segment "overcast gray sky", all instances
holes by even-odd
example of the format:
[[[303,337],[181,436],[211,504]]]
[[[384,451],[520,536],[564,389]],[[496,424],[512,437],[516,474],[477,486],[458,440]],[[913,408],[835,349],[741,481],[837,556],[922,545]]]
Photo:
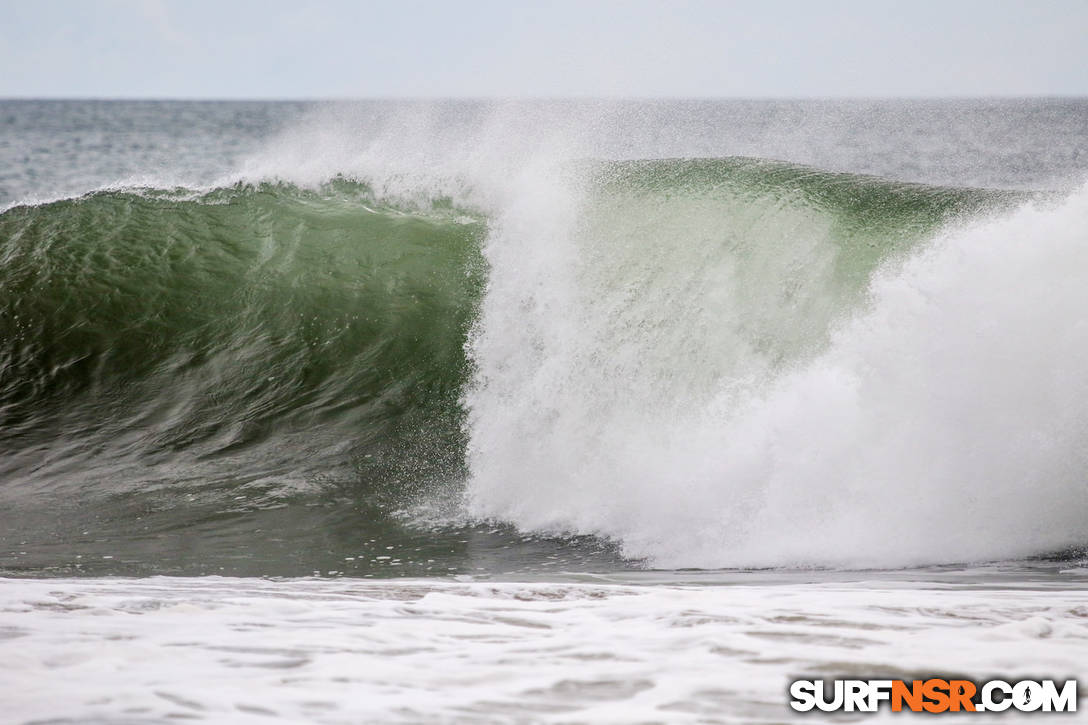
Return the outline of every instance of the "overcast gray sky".
[[[717,2],[690,0],[415,1],[281,0],[5,0],[0,3],[0,97],[285,98],[483,96],[773,96],[1088,95],[1088,0],[721,0]]]

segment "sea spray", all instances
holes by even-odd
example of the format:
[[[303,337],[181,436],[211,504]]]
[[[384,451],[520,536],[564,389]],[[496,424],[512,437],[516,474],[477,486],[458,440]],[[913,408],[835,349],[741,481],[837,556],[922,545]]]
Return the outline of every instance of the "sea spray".
[[[654,185],[575,204],[564,228],[534,224],[531,204],[510,210],[485,248],[492,274],[471,347],[479,378],[466,397],[471,420],[469,510],[535,531],[594,533],[618,540],[626,553],[664,567],[907,565],[1023,556],[1073,546],[1088,537],[1084,468],[1088,394],[1080,379],[1088,344],[1082,315],[1088,301],[1085,190],[1060,203],[1035,201],[1009,213],[1007,198],[941,190],[881,188],[880,182],[854,179],[853,205],[834,205],[807,187],[844,182],[818,176],[768,189],[736,182],[737,174],[696,190],[660,181],[670,173],[658,165]],[[856,201],[879,198],[868,208]]]

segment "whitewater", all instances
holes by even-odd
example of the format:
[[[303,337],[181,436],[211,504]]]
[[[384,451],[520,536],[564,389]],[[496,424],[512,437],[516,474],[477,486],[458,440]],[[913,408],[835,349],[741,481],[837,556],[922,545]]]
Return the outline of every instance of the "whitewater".
[[[254,104],[0,102],[0,415],[0,646],[17,674],[2,684],[17,722],[158,722],[180,716],[214,721],[425,722],[788,722],[787,682],[798,677],[1079,677],[1088,648],[1083,551],[1088,544],[1088,321],[1088,197],[1084,101],[617,102]]]

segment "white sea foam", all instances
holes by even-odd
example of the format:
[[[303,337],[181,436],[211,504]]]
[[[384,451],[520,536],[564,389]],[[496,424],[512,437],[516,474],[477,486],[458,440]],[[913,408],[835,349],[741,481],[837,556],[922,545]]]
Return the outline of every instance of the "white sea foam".
[[[186,718],[217,722],[411,723],[452,722],[625,723],[639,721],[751,723],[788,721],[787,682],[817,676],[912,678],[957,673],[976,678],[1084,677],[1088,625],[1082,593],[1065,589],[984,588],[963,590],[896,582],[696,586],[398,581],[204,579],[0,580],[0,652],[5,664],[3,695],[5,718],[12,722],[139,722]]]

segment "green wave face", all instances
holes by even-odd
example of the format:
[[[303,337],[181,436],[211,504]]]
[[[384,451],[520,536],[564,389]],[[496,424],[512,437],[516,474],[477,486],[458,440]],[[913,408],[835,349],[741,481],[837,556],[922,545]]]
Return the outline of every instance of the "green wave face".
[[[469,451],[468,437],[490,423],[465,417],[484,390],[500,408],[522,399],[531,384],[498,365],[481,372],[469,353],[496,337],[486,310],[494,305],[528,336],[508,342],[514,357],[550,350],[531,334],[547,309],[538,305],[550,277],[533,272],[534,246],[503,255],[504,215],[462,211],[445,199],[422,203],[389,203],[363,183],[339,179],[312,191],[285,184],[240,185],[199,194],[184,190],[108,191],[0,213],[0,503],[0,541],[6,549],[37,540],[37,557],[16,564],[35,571],[68,566],[76,553],[125,551],[131,560],[78,570],[96,573],[177,572],[308,574],[316,556],[335,568],[357,555],[360,541],[408,543],[445,573],[459,566],[466,546],[500,550],[522,540],[517,533],[409,533],[388,512],[423,496],[459,496],[470,469],[488,450]],[[552,180],[574,190],[579,202],[567,227],[579,303],[597,328],[559,345],[586,386],[598,378],[603,398],[623,402],[632,379],[661,392],[638,397],[653,410],[667,411],[718,386],[744,352],[784,367],[825,345],[832,324],[862,303],[873,271],[958,217],[1016,201],[1010,194],[906,185],[753,159],[576,163]],[[727,271],[731,349],[715,329],[724,298],[708,268]],[[529,407],[560,409],[573,387]],[[431,573],[432,563],[379,573]],[[689,349],[685,370],[674,369],[677,352]],[[633,379],[617,360],[638,359]],[[491,288],[513,284],[508,301]]]
[[[0,436],[8,494],[29,486],[99,486],[113,492],[161,478],[186,478],[185,467],[212,482],[287,471],[329,472],[345,461],[378,460],[425,469],[455,460],[462,444],[457,396],[464,374],[463,340],[483,277],[478,245],[483,223],[438,206],[408,211],[376,204],[367,186],[339,181],[313,193],[282,185],[227,188],[190,199],[167,193],[102,192],[42,206],[10,208],[0,219]],[[427,456],[413,455],[405,438],[410,432]],[[425,442],[414,436],[417,428],[426,427]],[[54,451],[62,468],[49,465]]]
[[[737,364],[743,348],[780,368],[819,350],[836,322],[858,310],[876,268],[905,257],[949,222],[1008,207],[1029,197],[1024,193],[929,186],[825,171],[773,161],[737,158],[733,159],[656,160],[598,164],[585,169],[589,191],[574,233],[581,256],[579,284],[592,290],[595,304],[613,304],[616,313],[602,334],[600,355],[627,342],[640,348],[643,361],[662,355],[658,377],[668,377],[676,349],[688,346],[693,354],[714,358],[700,367],[710,385]],[[707,349],[706,341],[726,339],[714,327],[731,326],[731,349]],[[691,327],[678,322],[703,323],[707,331],[691,340]],[[663,337],[647,348],[645,341],[655,335]],[[613,333],[625,329],[630,333],[617,339]]]

